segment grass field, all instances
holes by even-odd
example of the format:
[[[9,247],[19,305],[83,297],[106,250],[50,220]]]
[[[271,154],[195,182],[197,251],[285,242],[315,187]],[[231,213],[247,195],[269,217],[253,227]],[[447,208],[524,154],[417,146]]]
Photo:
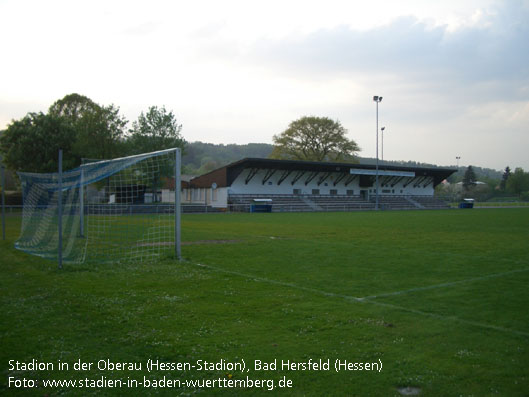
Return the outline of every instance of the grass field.
[[[7,220],[8,240],[0,243],[1,320],[0,325],[0,394],[60,395],[260,395],[279,392],[284,395],[387,396],[415,393],[425,396],[526,396],[529,392],[529,209],[485,209],[473,210],[331,213],[239,214],[184,215],[182,224],[184,261],[178,263],[169,258],[157,262],[138,264],[67,265],[61,272],[54,263],[14,250],[20,218],[12,215]],[[216,367],[201,369],[169,367],[148,372],[148,359],[166,363],[188,363],[197,367],[197,360],[235,365],[244,361],[245,370]],[[177,387],[126,387],[126,381],[145,381],[179,380]],[[281,368],[288,359],[290,363],[329,362],[329,370]],[[44,380],[86,380],[82,388],[67,386],[44,387]],[[141,369],[110,370],[100,360],[141,364]],[[15,361],[26,362],[53,363],[53,369],[13,368]],[[39,380],[38,388],[15,389],[14,381]],[[226,383],[253,379],[252,387],[226,388]],[[277,364],[277,369],[255,370],[255,360]],[[186,381],[220,380],[222,387],[199,384],[184,385]],[[93,363],[91,370],[73,369],[74,362]],[[334,371],[336,361],[352,363],[351,368]],[[122,387],[109,388],[108,380],[122,381]],[[380,371],[364,369],[366,363],[375,363]],[[108,387],[84,387],[100,380]],[[70,365],[60,371],[59,362]]]

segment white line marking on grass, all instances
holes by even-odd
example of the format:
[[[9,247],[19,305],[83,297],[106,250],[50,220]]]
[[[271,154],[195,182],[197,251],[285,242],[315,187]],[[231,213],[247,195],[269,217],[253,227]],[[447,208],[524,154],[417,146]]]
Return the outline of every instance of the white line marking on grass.
[[[438,319],[443,320],[450,320],[464,324],[486,329],[507,333],[520,336],[529,337],[529,333],[502,327],[481,323],[474,321],[461,319],[457,317],[436,314],[408,308],[392,304],[374,301],[368,297],[362,298],[329,292],[312,288],[300,286],[292,283],[284,282],[256,276],[235,271],[228,270],[214,266],[201,264],[194,264],[197,266],[224,273],[236,275],[237,276],[264,282],[276,285],[285,286],[300,290],[319,294],[325,296],[344,299],[348,301],[352,301],[360,303],[367,303],[377,306],[399,310],[411,313]],[[529,269],[521,270],[515,271],[505,273],[512,273],[525,271]]]
[[[371,300],[366,300],[363,302],[369,303],[380,306],[404,311],[425,316],[442,320],[450,320],[464,324],[487,329],[513,334],[521,336],[529,337],[529,333],[512,329],[502,327],[478,322],[470,320],[466,320],[453,316],[445,315],[441,315],[408,308],[397,305],[373,301]]]
[[[307,287],[300,286],[292,283],[284,282],[279,281],[257,276],[255,276],[235,271],[228,270],[221,268],[209,265],[199,264],[195,265],[206,268],[225,273],[236,275],[242,277],[264,282],[276,285],[285,286],[297,289],[315,293],[327,296],[334,297],[338,297],[343,299],[356,301],[360,302],[364,299],[351,296],[339,294],[334,293]]]
[[[428,290],[452,286],[476,281],[480,281],[504,276],[519,273],[525,272],[529,271],[529,268],[524,268],[500,273],[496,273],[457,281],[451,282],[442,283],[428,286],[420,287],[413,288],[409,289],[375,295],[367,296],[358,299],[374,299],[384,297],[395,296],[413,292],[420,291]]]

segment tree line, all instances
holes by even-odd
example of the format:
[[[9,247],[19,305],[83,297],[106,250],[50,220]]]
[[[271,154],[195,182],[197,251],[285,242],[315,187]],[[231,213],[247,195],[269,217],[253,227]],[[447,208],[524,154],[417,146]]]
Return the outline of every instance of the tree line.
[[[305,116],[291,122],[283,132],[273,136],[273,144],[217,145],[199,142],[187,143],[181,134],[182,128],[172,111],[168,111],[163,107],[151,106],[130,125],[115,105],[103,106],[85,96],[73,93],[54,102],[46,113],[29,113],[21,119],[12,121],[5,130],[0,132],[0,150],[5,165],[12,170],[32,172],[56,172],[58,149],[63,149],[65,153],[63,169],[71,169],[79,166],[84,159],[108,159],[176,147],[183,148],[183,173],[199,175],[246,157],[253,157],[310,161],[359,162],[358,153],[361,149],[354,140],[347,137],[347,131],[339,122],[325,117]],[[507,166],[502,176],[498,171],[469,166],[460,169],[448,179],[451,185],[439,185],[437,194],[454,194],[457,182],[462,182],[462,194],[473,195],[480,199],[510,194],[529,201],[529,174],[521,168],[516,168],[513,173]],[[404,165],[418,165],[399,162],[384,162]],[[360,159],[365,164],[371,159]]]
[[[129,129],[129,123],[115,105],[103,106],[85,96],[74,93],[67,95],[53,103],[46,113],[40,112],[30,112],[20,119],[11,122],[0,136],[0,151],[5,165],[12,170],[31,172],[57,172],[58,150],[62,148],[65,153],[63,169],[71,169],[79,166],[84,158],[95,159],[107,159],[176,147],[184,147],[185,141],[181,134],[182,125],[178,123],[174,114],[163,107],[151,106],[146,112],[142,112]]]
[[[107,159],[177,147],[184,149],[183,164],[185,173],[201,174],[245,157],[265,157],[294,160],[356,162],[356,153],[361,150],[354,141],[346,137],[347,130],[338,122],[325,117],[306,116],[292,122],[284,132],[273,136],[274,145],[263,144],[233,145],[215,145],[198,142],[188,146],[181,133],[182,125],[178,123],[172,111],[152,106],[128,127],[129,123],[119,112],[119,108],[114,105],[103,106],[85,96],[73,93],[68,95],[52,104],[46,113],[29,113],[19,120],[13,120],[0,135],[0,151],[3,155],[5,164],[12,170],[31,172],[55,172],[57,168],[57,153],[60,148],[66,153],[63,168],[70,169],[79,166],[84,158],[95,159]]]
[[[520,200],[529,201],[529,172],[525,172],[522,167],[516,167],[514,173],[508,165],[503,172],[495,172],[493,177],[487,168],[484,170],[480,168],[469,165],[465,168],[463,173],[453,174],[448,180],[449,184],[439,184],[436,189],[436,194],[443,196],[449,196],[456,200],[465,197],[470,197],[482,201],[492,200],[496,199],[501,200],[507,197],[515,197]],[[475,169],[479,169],[479,174]],[[498,178],[496,174],[500,175]]]

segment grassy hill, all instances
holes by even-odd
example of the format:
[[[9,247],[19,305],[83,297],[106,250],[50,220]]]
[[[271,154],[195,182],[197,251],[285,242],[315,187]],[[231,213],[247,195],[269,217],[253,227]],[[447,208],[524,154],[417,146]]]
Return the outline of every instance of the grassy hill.
[[[272,151],[273,145],[262,143],[252,143],[243,145],[233,144],[215,144],[199,142],[190,142],[186,146],[182,161],[184,168],[184,173],[198,175],[202,174],[236,161],[246,157],[261,158],[267,158]]]

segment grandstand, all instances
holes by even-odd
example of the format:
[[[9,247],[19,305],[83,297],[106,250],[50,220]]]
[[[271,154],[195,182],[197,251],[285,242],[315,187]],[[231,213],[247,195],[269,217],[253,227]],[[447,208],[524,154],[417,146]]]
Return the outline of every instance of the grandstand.
[[[377,172],[374,165],[366,164],[334,163],[246,158],[190,180],[183,188],[182,202],[189,205],[206,205],[213,209],[248,212],[255,199],[270,199],[272,212],[335,211],[375,210],[376,185],[375,180]],[[435,167],[406,167],[391,165],[381,165],[378,170],[379,180],[379,208],[389,210],[432,209],[448,208],[447,204],[433,196],[435,187],[453,173],[456,169]]]

